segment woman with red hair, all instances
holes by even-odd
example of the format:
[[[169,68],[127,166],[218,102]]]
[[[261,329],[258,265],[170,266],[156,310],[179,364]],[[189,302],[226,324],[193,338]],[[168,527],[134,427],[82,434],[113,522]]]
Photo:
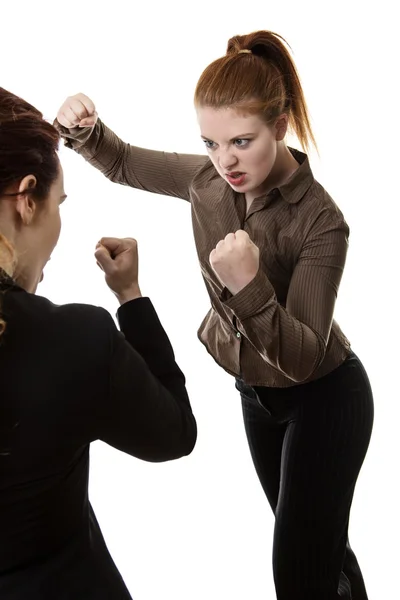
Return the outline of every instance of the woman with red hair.
[[[315,180],[305,151],[315,141],[300,80],[293,60],[281,37],[266,30],[229,39],[226,55],[214,61],[203,71],[196,88],[194,100],[201,134],[207,152],[204,156],[153,151],[122,142],[98,117],[93,102],[81,93],[66,100],[57,116],[58,126],[67,146],[74,149],[112,181],[154,193],[181,198],[191,203],[194,234],[201,270],[212,306],[199,328],[200,340],[221,367],[233,376],[241,396],[246,432],[255,468],[276,519],[273,556],[273,569],[278,600],[367,599],[363,578],[355,556],[348,542],[348,523],[354,488],[369,445],[373,422],[373,398],[367,374],[334,317],[335,304],[346,260],[349,228],[338,206],[323,187]],[[303,151],[289,147],[284,140],[289,127],[296,134]]]

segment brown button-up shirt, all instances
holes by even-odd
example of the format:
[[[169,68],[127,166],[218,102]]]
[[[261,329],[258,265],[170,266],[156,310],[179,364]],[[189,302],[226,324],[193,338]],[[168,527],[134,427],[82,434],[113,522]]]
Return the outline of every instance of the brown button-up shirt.
[[[212,306],[199,328],[198,337],[218,364],[231,374],[242,379],[249,385],[287,387],[318,378],[330,372],[342,363],[350,351],[350,344],[333,318],[335,303],[346,259],[349,229],[340,211],[330,196],[314,178],[306,154],[290,149],[300,166],[286,183],[254,201],[247,213],[244,195],[236,193],[217,173],[208,156],[170,153],[139,148],[125,143],[99,120],[94,128],[68,130],[58,125],[67,146],[74,149],[112,181],[150,192],[182,198],[191,203],[194,236],[202,273]],[[226,234],[244,229],[260,250],[260,268],[256,278],[234,297],[220,283],[209,264],[209,254]]]

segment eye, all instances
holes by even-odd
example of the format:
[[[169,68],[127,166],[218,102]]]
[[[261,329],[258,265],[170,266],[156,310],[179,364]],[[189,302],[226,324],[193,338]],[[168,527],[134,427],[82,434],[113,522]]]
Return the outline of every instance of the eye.
[[[235,142],[234,142],[237,147],[243,147],[247,146],[250,142],[251,141],[247,139],[243,139],[239,138],[240,139],[236,139]]]
[[[203,140],[203,142],[204,142],[207,149],[213,149],[215,147],[215,143],[209,140]]]

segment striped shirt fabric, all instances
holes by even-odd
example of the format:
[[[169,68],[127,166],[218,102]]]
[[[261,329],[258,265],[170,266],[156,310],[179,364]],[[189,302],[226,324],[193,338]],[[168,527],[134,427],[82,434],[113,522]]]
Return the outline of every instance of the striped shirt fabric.
[[[194,236],[201,270],[212,306],[200,326],[198,334],[200,340],[217,363],[229,373],[251,385],[274,387],[288,387],[322,377],[340,365],[350,353],[350,344],[333,317],[336,299],[345,264],[348,246],[349,228],[340,210],[326,191],[314,178],[306,154],[291,148],[291,152],[300,165],[288,181],[262,197],[255,199],[247,212],[244,195],[236,192],[218,174],[208,156],[157,151],[134,146],[124,142],[99,119],[94,127],[67,129],[55,122],[67,146],[75,150],[113,182],[154,193],[181,198],[191,203]],[[260,267],[257,276],[235,296],[223,287],[210,266],[209,255],[220,240],[240,229],[245,230],[260,250]]]

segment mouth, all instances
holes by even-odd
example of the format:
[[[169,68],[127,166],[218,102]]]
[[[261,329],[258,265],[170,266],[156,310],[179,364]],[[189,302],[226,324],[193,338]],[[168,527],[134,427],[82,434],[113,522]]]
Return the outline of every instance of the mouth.
[[[230,184],[236,187],[244,184],[246,178],[246,174],[241,172],[229,172],[231,173],[226,173],[225,177]]]

